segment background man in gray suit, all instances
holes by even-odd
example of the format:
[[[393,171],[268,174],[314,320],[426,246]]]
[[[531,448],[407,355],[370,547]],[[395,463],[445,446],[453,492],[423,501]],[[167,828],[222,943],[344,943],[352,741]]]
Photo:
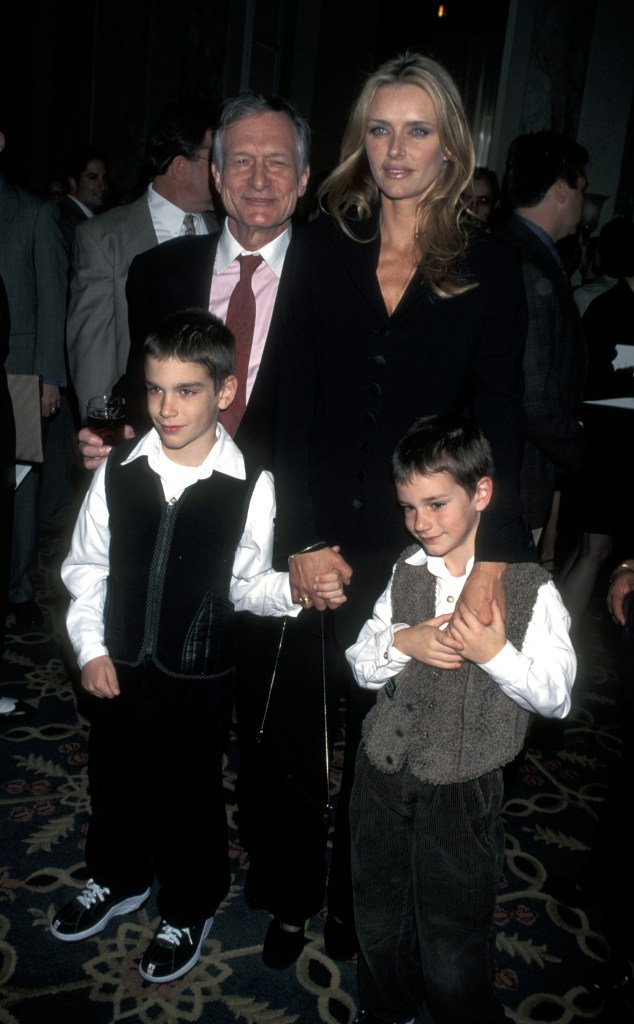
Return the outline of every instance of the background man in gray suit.
[[[189,100],[170,105],[161,115],[151,132],[147,144],[147,170],[151,183],[144,195],[134,203],[117,208],[79,225],[76,230],[67,329],[69,367],[78,400],[80,417],[84,415],[86,400],[91,396],[109,393],[126,368],[129,346],[128,315],[125,289],[129,266],[135,256],[181,234],[206,234],[217,229],[217,222],[210,210],[211,202],[209,162],[214,117],[210,104],[202,100]]]
[[[42,381],[41,414],[46,421],[60,409],[60,390],[66,383],[64,352],[64,328],[66,305],[68,254],[60,227],[58,206],[49,200],[36,197],[13,185],[0,174],[0,273],[6,288],[10,326],[8,355],[6,369],[8,373],[41,375]],[[33,467],[16,492],[9,598],[18,626],[28,628],[39,624],[43,619],[35,600],[32,577],[37,551],[37,505],[40,483],[40,467]],[[5,148],[5,135],[0,131],[0,154]]]
[[[80,224],[103,211],[108,196],[109,186],[106,154],[95,146],[84,146],[70,154],[67,166],[67,181],[68,193],[60,200],[61,225],[70,247],[72,248],[75,228]]]

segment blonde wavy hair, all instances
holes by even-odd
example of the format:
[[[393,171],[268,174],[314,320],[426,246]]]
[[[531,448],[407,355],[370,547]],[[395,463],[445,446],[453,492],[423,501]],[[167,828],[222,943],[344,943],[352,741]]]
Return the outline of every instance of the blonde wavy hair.
[[[385,63],[367,79],[351,111],[341,144],[340,162],[321,185],[318,194],[321,209],[331,214],[343,232],[353,239],[360,241],[352,230],[348,219],[351,214],[362,220],[369,218],[380,199],[379,190],[371,173],[365,150],[369,110],[376,91],[382,86],[400,84],[416,84],[429,95],[435,109],[439,139],[446,158],[440,173],[429,191],[421,200],[417,209],[414,237],[418,264],[437,296],[448,297],[461,293],[474,285],[462,280],[455,269],[465,254],[469,241],[468,192],[475,166],[474,147],[457,86],[445,68],[430,57],[409,51]]]

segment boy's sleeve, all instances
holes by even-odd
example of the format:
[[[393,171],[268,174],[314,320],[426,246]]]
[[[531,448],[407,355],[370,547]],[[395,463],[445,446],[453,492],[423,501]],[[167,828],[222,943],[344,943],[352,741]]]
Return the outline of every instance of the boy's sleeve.
[[[89,490],[82,505],[73,533],[70,550],[62,565],[61,571],[62,579],[72,598],[66,617],[67,630],[81,669],[93,658],[108,654],[104,641],[104,623],[103,619],[109,564],[109,517],[105,494],[105,462],[95,473]]]
[[[230,596],[237,611],[248,611],[265,616],[297,616],[303,608],[292,601],[288,573],[275,572],[272,567],[273,541],[276,509],[275,494],[272,474],[267,471],[261,473],[253,491],[248,511],[246,525],[235,555],[230,588]]]
[[[571,691],[576,672],[576,656],[569,636],[570,618],[559,593],[551,581],[540,587],[521,651],[508,642],[494,658],[480,667],[490,675],[504,693],[524,709],[547,717],[562,718],[568,714],[571,704]]]
[[[392,623],[391,591],[394,571],[386,589],[375,604],[372,618],[368,620],[362,628],[357,642],[346,650],[346,656],[357,682],[361,687],[376,690],[381,689],[388,679],[398,674],[411,659],[393,646],[394,633],[401,628],[407,628],[407,623]]]

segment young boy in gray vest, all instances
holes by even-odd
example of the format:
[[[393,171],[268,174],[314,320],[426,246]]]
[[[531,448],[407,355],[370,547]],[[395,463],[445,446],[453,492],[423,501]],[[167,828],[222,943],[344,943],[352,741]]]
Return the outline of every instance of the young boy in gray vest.
[[[378,691],[376,704],[365,719],[350,808],[355,916],[359,940],[360,1023],[412,1024],[425,1000],[436,1024],[485,1024],[506,1019],[494,992],[494,912],[503,859],[502,768],[520,753],[531,713],[563,718],[568,711],[577,661],[568,635],[570,618],[548,574],[535,564],[508,565],[505,578],[506,619],[496,601],[492,602],[490,624],[484,624],[457,601],[473,563],[476,531],[493,493],[493,467],[489,443],[471,426],[435,417],[419,420],[399,443],[392,461],[398,501],[415,544],[400,556],[389,583],[347,657],[360,686]]]
[[[56,914],[50,930],[60,940],[72,942],[100,933],[112,917],[140,909],[157,877],[160,925],[140,961],[139,972],[148,982],[171,982],[195,965],[217,909],[230,887],[228,843],[221,763],[231,713],[234,658],[233,608],[265,615],[296,615],[302,609],[292,602],[288,574],[271,570],[275,501],[272,474],[260,471],[247,480],[243,456],[217,419],[235,397],[234,340],[220,320],[203,310],[188,310],[169,316],[145,343],[146,390],[153,429],[143,437],[119,444],[95,474],[78,519],[61,574],[72,598],[67,617],[68,632],[82,671],[82,688],[94,696],[89,743],[90,820],[86,843],[87,886]],[[316,578],[314,593],[343,600],[341,579],[334,573]]]

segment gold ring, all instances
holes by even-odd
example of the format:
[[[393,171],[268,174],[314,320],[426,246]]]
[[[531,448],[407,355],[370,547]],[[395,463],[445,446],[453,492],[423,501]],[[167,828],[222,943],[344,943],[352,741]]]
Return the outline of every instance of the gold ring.
[[[310,604],[311,600],[312,599],[308,596],[303,596],[299,598],[299,602],[303,605],[302,606],[306,607]]]

